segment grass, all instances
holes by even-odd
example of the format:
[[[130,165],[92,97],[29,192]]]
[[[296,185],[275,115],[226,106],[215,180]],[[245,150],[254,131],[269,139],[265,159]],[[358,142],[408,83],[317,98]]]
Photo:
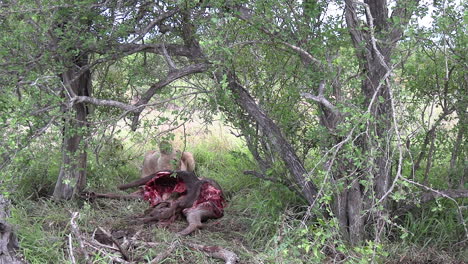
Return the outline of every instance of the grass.
[[[212,222],[206,229],[191,236],[186,240],[201,244],[222,246],[235,251],[242,259],[244,263],[259,263],[253,261],[265,245],[264,241],[275,232],[275,224],[281,211],[290,202],[297,202],[297,197],[284,188],[258,180],[243,174],[243,170],[252,169],[253,164],[248,153],[237,138],[223,132],[218,128],[213,131],[194,134],[183,138],[179,137],[174,139],[176,146],[180,148],[185,145],[187,150],[193,153],[197,162],[197,175],[214,179],[224,188],[229,204],[222,219]],[[34,188],[35,180],[28,183],[28,179],[50,178],[56,168],[49,170],[40,165],[45,163],[38,160],[24,177],[24,188],[13,196],[17,202],[13,210],[11,222],[17,227],[22,256],[31,263],[70,263],[68,249],[69,245],[68,238],[73,233],[70,224],[71,212],[80,212],[80,217],[77,223],[84,236],[90,236],[101,226],[112,232],[123,231],[130,237],[137,229],[142,229],[142,241],[156,242],[161,245],[152,247],[141,247],[135,250],[135,254],[143,256],[142,262],[150,260],[163,251],[175,238],[173,233],[184,228],[186,223],[180,220],[166,229],[154,227],[130,226],[126,221],[132,216],[139,214],[149,206],[143,202],[100,200],[93,203],[82,202],[64,202],[56,203],[49,199],[38,196],[32,200],[26,195]],[[122,140],[122,148],[115,142],[102,148],[97,160],[94,153],[90,153],[88,159],[88,188],[97,191],[115,191],[115,185],[137,177],[139,173],[138,162],[124,162],[129,159],[142,161],[142,154],[126,150],[130,143],[126,140]],[[179,246],[163,263],[215,263],[218,262],[184,246]],[[101,254],[92,256],[94,263],[110,263],[109,257]],[[53,185],[53,181],[48,186],[48,192],[43,193],[50,195]],[[154,144],[146,144],[145,149],[155,148]],[[279,202],[278,196],[285,196],[284,202]],[[75,239],[74,248],[79,248]],[[58,164],[59,156],[54,158]],[[278,194],[270,196],[271,192]]]
[[[101,199],[92,203],[77,201],[57,203],[43,196],[50,194],[58,171],[60,155],[57,148],[40,148],[36,151],[23,154],[18,164],[28,161],[28,167],[18,180],[22,185],[9,194],[15,202],[12,212],[11,222],[16,226],[23,257],[30,263],[69,263],[69,236],[72,235],[74,249],[80,248],[70,226],[71,212],[79,212],[78,226],[83,235],[89,237],[100,227],[114,233],[120,232],[126,237],[133,237],[137,230],[141,230],[139,240],[156,244],[134,247],[131,253],[142,257],[139,263],[146,263],[163,252],[174,242],[186,241],[208,245],[218,245],[234,251],[241,259],[241,263],[334,263],[337,259],[330,258],[330,252],[342,252],[342,263],[370,263],[365,260],[376,251],[374,245],[367,245],[353,249],[340,240],[335,222],[325,217],[304,221],[303,200],[283,186],[244,175],[242,171],[256,169],[251,156],[240,140],[229,133],[217,123],[210,132],[201,127],[190,127],[190,134],[184,136],[180,130],[175,132],[174,144],[193,153],[197,162],[196,173],[200,176],[215,179],[223,188],[229,203],[223,218],[209,221],[205,229],[186,238],[177,238],[173,233],[184,229],[185,221],[178,221],[167,228],[129,224],[129,218],[143,212],[148,206],[145,202],[109,200]],[[456,260],[468,259],[466,250],[460,249],[455,257],[451,248],[462,233],[456,215],[445,203],[441,210],[433,206],[414,215],[409,214],[400,225],[413,234],[404,239],[396,239],[378,245],[379,251],[388,253],[388,257],[373,258],[376,263],[424,263],[429,260],[433,263],[463,263]],[[144,151],[155,148],[155,142],[138,143],[144,135],[133,138],[128,134],[120,134],[120,139],[104,146],[99,153],[90,152],[88,166],[88,188],[95,191],[116,192],[116,185],[137,178]],[[181,244],[162,263],[220,263]],[[104,254],[91,255],[93,263],[112,263],[111,257]],[[20,168],[9,173],[21,173]],[[53,155],[48,155],[51,149],[55,150]],[[39,186],[41,192],[34,191]],[[84,257],[77,252],[78,257]]]

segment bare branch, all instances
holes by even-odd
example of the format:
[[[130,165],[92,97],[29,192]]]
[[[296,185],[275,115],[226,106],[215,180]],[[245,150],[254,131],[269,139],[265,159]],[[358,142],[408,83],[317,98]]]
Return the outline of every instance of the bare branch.
[[[72,237],[71,234],[68,234],[68,238],[69,250],[68,248],[70,260],[72,264],[76,264],[76,261],[73,251]]]
[[[173,241],[167,249],[156,256],[150,263],[151,264],[155,264],[160,263],[171,254],[172,250],[173,251],[181,244],[177,241]]]
[[[127,250],[120,245],[120,244],[108,231],[101,227],[98,227],[101,232],[109,239],[115,244],[119,251],[121,253],[124,260],[129,261],[130,259]]]
[[[285,41],[278,41],[278,43],[288,47],[300,55],[303,59],[306,64],[313,62],[318,66],[322,66],[322,62],[314,57],[314,56],[302,48],[298,46],[289,43]],[[243,20],[253,26],[251,19],[253,15],[253,11],[246,7],[239,5],[233,8],[233,9],[237,11],[236,16],[242,20]],[[260,26],[259,29],[266,34],[273,38],[278,38],[274,33],[270,32],[266,27]],[[257,43],[262,43],[258,41],[251,42],[244,42],[244,44]],[[265,44],[269,42],[264,42]]]
[[[319,103],[332,112],[337,117],[341,115],[341,114],[335,105],[334,105],[323,96],[324,89],[325,85],[325,81],[321,81],[319,85],[318,92],[318,96],[313,95],[309,93],[301,93],[300,95],[305,98],[315,101]]]
[[[140,109],[145,107],[143,105],[137,106],[127,104],[117,101],[114,100],[100,99],[87,96],[76,96],[70,100],[72,105],[78,103],[87,103],[95,105],[103,106],[107,106],[119,108],[128,112],[136,112],[140,111]]]
[[[172,71],[167,75],[166,79],[162,80],[157,83],[152,85],[142,96],[135,106],[140,106],[148,103],[155,93],[167,85],[176,80],[189,75],[206,71],[208,68],[208,64],[204,63],[199,63],[197,64],[189,65],[179,69]],[[142,110],[141,108],[140,111],[136,112],[133,118],[132,123],[132,129],[136,129],[138,122],[140,114]]]
[[[164,20],[172,16],[178,12],[179,10],[179,8],[177,6],[176,8],[170,11],[166,12],[162,14],[157,17],[147,25],[144,29],[139,32],[138,33],[139,36],[132,41],[130,42],[134,43],[139,41],[143,39],[146,34],[157,25],[161,23]]]
[[[141,108],[162,104],[179,99],[185,97],[198,94],[204,93],[206,92],[192,92],[190,93],[182,94],[182,95],[163,100],[152,103],[139,105],[140,106],[131,105],[112,100],[100,99],[95,98],[87,96],[78,96],[72,99],[73,103],[83,103],[83,102],[101,106],[109,106],[119,108],[123,110],[127,111],[127,113],[132,112],[137,112],[141,111]]]
[[[228,82],[228,88],[233,92],[237,104],[239,104],[258,124],[262,131],[267,131],[266,136],[273,148],[280,156],[285,163],[289,171],[292,174],[302,193],[310,204],[314,203],[317,197],[317,188],[313,182],[309,178],[309,176],[302,162],[298,157],[292,145],[287,142],[280,129],[267,115],[259,106],[247,90],[239,83],[235,73],[226,70],[224,73],[226,74]],[[223,72],[219,71],[216,76],[219,83],[222,78]]]
[[[207,246],[193,243],[189,242],[184,242],[188,247],[201,251],[204,253],[208,256],[224,260],[226,264],[234,264],[238,262],[239,261],[239,257],[233,252],[218,246]]]
[[[401,215],[411,210],[416,208],[422,204],[427,203],[441,197],[450,199],[450,200],[462,198],[468,198],[468,190],[462,189],[450,189],[446,190],[432,190],[422,193],[421,198],[420,200],[411,204],[403,206],[397,209],[394,213],[396,215]],[[414,182],[410,180],[409,180],[412,184]],[[464,209],[461,207],[460,205],[460,209]]]
[[[314,57],[314,56],[302,48],[291,44],[287,42],[281,41],[280,43],[290,48],[299,54],[303,58],[305,59],[306,63],[314,62],[317,66],[321,66],[322,64],[322,62]]]
[[[136,104],[137,106],[148,103],[149,101],[157,91],[167,85],[176,80],[189,75],[196,73],[202,73],[208,69],[208,64],[204,63],[197,63],[199,64],[194,64],[186,66],[169,73],[166,78],[154,84],[143,94],[141,98]]]
[[[163,53],[164,59],[165,57],[166,62],[168,65],[170,71],[176,70],[177,68],[177,67],[170,57],[164,44],[162,46]]]
[[[318,96],[313,95],[309,93],[301,93],[300,95],[305,98],[315,101],[321,104],[325,107],[331,111],[335,114],[338,115],[340,114],[336,107],[323,96],[320,95]]]
[[[84,255],[85,261],[87,263],[91,263],[90,260],[89,255],[84,246],[84,244],[80,234],[78,226],[75,220],[78,216],[79,218],[79,213],[77,212],[73,212],[72,215],[70,222],[71,227],[72,231],[79,243],[81,253]],[[69,236],[70,250],[72,260],[74,260],[71,241],[71,235]]]
[[[359,2],[355,2],[364,6],[366,11],[370,35],[371,44],[373,49],[379,60],[379,61],[384,68],[388,71],[390,71],[390,69],[386,62],[384,57],[381,53],[377,46],[376,41],[375,33],[374,20],[371,10],[368,4]]]

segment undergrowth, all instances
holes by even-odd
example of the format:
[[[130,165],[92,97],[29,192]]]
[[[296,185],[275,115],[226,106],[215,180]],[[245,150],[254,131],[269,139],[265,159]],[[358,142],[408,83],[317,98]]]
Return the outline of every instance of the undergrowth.
[[[397,224],[401,226],[387,241],[377,244],[370,240],[358,247],[351,247],[341,239],[337,222],[332,218],[304,206],[304,200],[284,186],[245,175],[242,171],[255,169],[255,164],[242,142],[214,135],[195,136],[183,139],[175,139],[177,146],[193,153],[197,162],[196,172],[198,176],[215,179],[223,188],[229,204],[222,219],[207,222],[208,227],[185,239],[207,245],[218,245],[234,251],[241,257],[241,263],[422,263],[426,260],[435,263],[464,263],[456,261],[468,259],[466,249],[452,247],[463,235],[455,210],[448,205],[435,204],[417,213],[404,215]],[[179,238],[173,235],[187,224],[180,220],[166,229],[154,226],[136,226],[128,225],[129,218],[143,212],[148,206],[145,202],[135,201],[98,200],[92,203],[84,201],[53,202],[50,198],[59,168],[60,156],[58,147],[39,148],[20,154],[5,175],[5,184],[20,183],[16,188],[2,186],[2,192],[8,195],[13,202],[11,221],[16,228],[23,257],[30,263],[70,263],[69,252],[69,238],[72,234],[70,219],[72,212],[79,212],[78,226],[84,234],[92,235],[100,226],[112,231],[123,232],[125,236],[133,236],[138,228],[142,230],[142,240],[158,243],[153,246],[138,248],[136,252],[142,256],[141,263],[147,263]],[[88,190],[116,192],[116,185],[138,178],[143,154],[132,149],[123,139],[107,145],[98,152],[90,152],[88,164]],[[202,254],[180,245],[163,263],[219,263]],[[92,263],[112,263],[108,256],[98,254],[92,256]],[[321,209],[328,209],[330,201],[325,195]],[[155,148],[155,145],[148,144],[145,149]],[[402,230],[406,230],[407,235],[402,235]]]

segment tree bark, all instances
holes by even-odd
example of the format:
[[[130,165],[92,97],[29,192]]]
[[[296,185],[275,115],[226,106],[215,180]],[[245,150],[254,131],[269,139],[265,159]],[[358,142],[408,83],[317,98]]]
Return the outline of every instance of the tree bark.
[[[70,109],[66,109],[66,113],[67,118],[64,120],[62,148],[62,163],[54,191],[53,196],[56,199],[71,199],[75,194],[79,194],[86,186],[87,152],[86,154],[85,143],[83,139],[87,129],[86,120],[87,122],[88,109],[84,103],[76,103]],[[83,54],[82,56],[78,57],[72,66],[66,72],[62,74],[62,80],[66,90],[72,98],[75,96],[91,96],[91,72],[88,70],[80,75],[80,68],[88,66],[88,56]]]
[[[364,211],[368,209],[366,204],[374,203],[364,203],[363,197],[368,196],[358,183],[358,179],[370,179],[375,193],[374,199],[379,200],[385,195],[389,188],[390,178],[391,151],[392,125],[392,104],[391,89],[385,81],[391,71],[390,58],[397,42],[402,36],[404,27],[409,20],[413,12],[410,8],[420,1],[398,1],[392,15],[388,17],[387,0],[380,0],[359,2],[351,0],[345,0],[345,16],[347,25],[361,70],[366,77],[362,80],[361,90],[365,98],[363,108],[369,111],[374,120],[368,120],[368,129],[370,136],[360,139],[358,145],[369,158],[369,168],[364,173],[356,173],[355,178],[350,180],[349,190],[343,190],[348,193],[347,198],[347,212],[338,211],[337,213],[346,213],[346,217],[338,214],[338,218],[347,218],[350,241],[353,245],[360,243],[364,237],[364,223],[362,219]],[[359,4],[364,6],[368,29],[362,29],[362,22],[359,18],[355,6]],[[384,220],[376,215],[376,219],[370,221],[377,221],[377,226],[384,225]],[[386,202],[384,199],[383,204],[385,209]],[[393,21],[399,21],[393,25]],[[347,177],[345,174],[340,177]],[[378,42],[377,38],[382,41]]]
[[[231,72],[227,72],[228,87],[231,91],[233,93],[236,103],[250,115],[260,127],[270,142],[273,149],[278,153],[301,190],[301,194],[305,197],[309,204],[314,204],[318,191],[317,187],[313,183],[304,166],[291,145],[284,137],[280,129],[262,110],[245,88],[240,85],[235,75]],[[217,76],[220,81],[222,76]]]
[[[24,262],[19,260],[16,256],[16,251],[19,247],[17,239],[12,227],[6,220],[9,216],[9,203],[7,199],[5,199],[0,193],[0,264],[19,264]]]
[[[450,163],[450,175],[449,184],[452,186],[456,186],[457,182],[454,178],[458,174],[454,172],[457,168],[457,163],[466,164],[467,160],[466,155],[467,154],[463,155],[466,148],[466,131],[468,118],[467,109],[467,104],[466,100],[460,102],[456,108],[456,112],[459,117],[459,121],[458,128],[457,137],[453,147]],[[461,166],[462,171],[459,180],[458,178],[458,188],[464,188],[465,182],[465,178],[467,174],[468,170],[468,166]]]

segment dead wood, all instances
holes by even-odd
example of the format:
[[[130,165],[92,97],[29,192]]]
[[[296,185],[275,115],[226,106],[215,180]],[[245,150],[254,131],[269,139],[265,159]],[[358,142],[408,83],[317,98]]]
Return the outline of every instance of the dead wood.
[[[79,218],[79,213],[77,212],[73,212],[70,221],[71,228],[74,235],[78,242],[80,247],[80,251],[84,257],[86,263],[91,263],[88,252],[86,250],[83,241],[82,236],[80,232],[77,224],[75,220],[78,216]],[[72,241],[71,234],[69,237],[70,255],[73,263],[74,261],[74,257],[72,245]]]
[[[163,252],[157,255],[150,263],[151,264],[155,264],[160,263],[172,253],[172,251],[180,245],[179,242],[175,241],[173,242],[172,242],[170,246]]]
[[[124,260],[128,261],[130,260],[129,255],[126,249],[123,247],[121,245],[108,231],[101,227],[98,227],[101,232],[114,244],[115,244],[122,256]]]
[[[233,252],[219,246],[209,246],[188,242],[184,242],[184,244],[190,248],[201,251],[202,252],[208,256],[211,257],[224,260],[226,264],[231,264],[238,263],[239,259],[237,255]]]

